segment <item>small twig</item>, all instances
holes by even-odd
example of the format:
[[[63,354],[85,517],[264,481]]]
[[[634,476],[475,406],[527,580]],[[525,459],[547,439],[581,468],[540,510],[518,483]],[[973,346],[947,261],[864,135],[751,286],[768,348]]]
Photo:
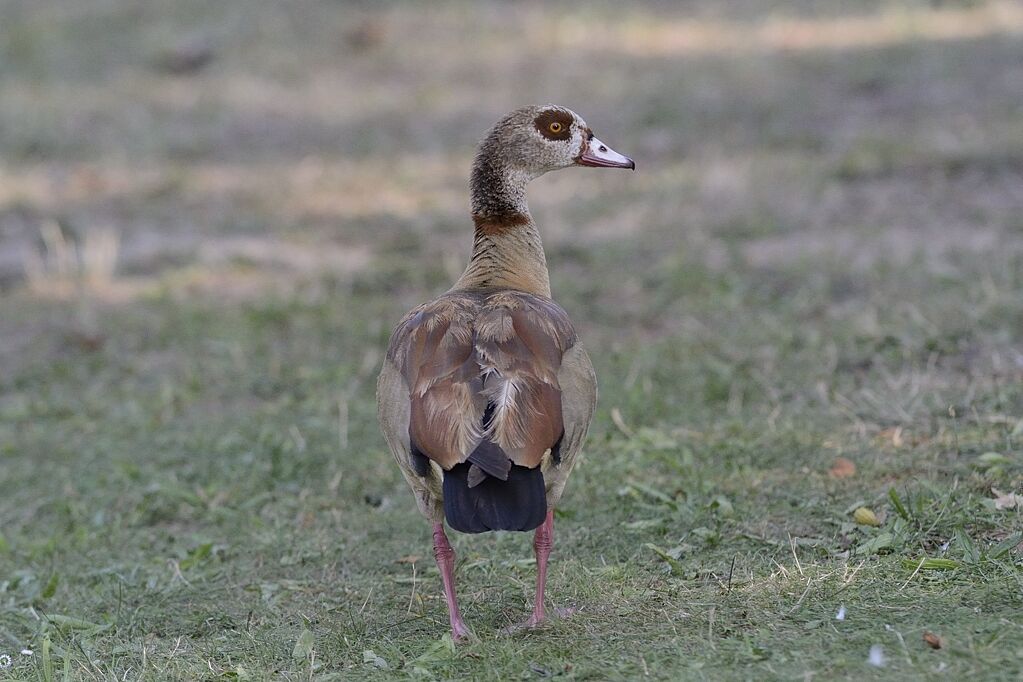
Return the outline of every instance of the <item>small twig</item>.
[[[861,563],[853,569],[851,573],[843,576],[843,585],[846,586],[850,585],[855,576],[862,568],[865,564],[865,561],[861,561]],[[846,567],[847,572],[849,567]]]
[[[913,661],[911,657],[907,646],[901,633],[893,627],[888,626],[892,632],[893,631],[899,640],[908,664],[912,666],[913,665]]]
[[[338,432],[339,446],[342,451],[347,450],[348,446],[349,417],[348,408],[348,400],[344,397],[338,398]]]
[[[613,423],[623,434],[630,438],[634,436],[633,430],[626,424],[618,407],[613,407],[610,412],[610,416]]]
[[[812,586],[812,578],[807,578],[807,585],[804,591],[797,601],[795,605],[790,609],[789,614],[794,613],[799,607],[809,592]]]
[[[362,606],[359,611],[359,616],[363,613],[371,597],[372,593],[376,586],[371,586],[366,598]]]
[[[789,542],[791,551],[796,565],[799,572],[800,576],[804,576],[803,570],[799,561],[796,551],[795,542],[791,535],[789,533]]]
[[[411,614],[411,611],[414,600],[416,588],[416,566],[414,560],[411,565],[412,569],[412,585],[409,604],[407,610],[407,614]]]
[[[920,559],[918,565],[914,571],[904,584],[900,587],[900,591],[903,591],[913,579],[919,572],[924,564],[926,557]]]
[[[191,587],[191,584],[183,575],[180,568],[179,562],[171,560],[170,563],[173,569],[173,574],[172,578],[179,579],[187,586]]]

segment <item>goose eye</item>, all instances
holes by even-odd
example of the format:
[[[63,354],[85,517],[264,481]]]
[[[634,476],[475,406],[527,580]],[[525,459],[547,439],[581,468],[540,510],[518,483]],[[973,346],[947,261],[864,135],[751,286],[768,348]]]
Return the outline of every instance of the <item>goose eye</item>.
[[[549,124],[549,130],[553,133],[559,133],[563,130],[563,125],[559,122],[556,121]]]

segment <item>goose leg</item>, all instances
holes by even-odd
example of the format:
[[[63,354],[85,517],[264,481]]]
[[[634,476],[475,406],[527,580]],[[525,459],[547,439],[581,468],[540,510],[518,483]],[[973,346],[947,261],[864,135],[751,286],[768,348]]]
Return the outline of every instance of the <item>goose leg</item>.
[[[553,544],[553,509],[548,511],[544,522],[536,529],[534,537],[534,547],[537,570],[537,582],[534,609],[533,613],[527,622],[527,627],[534,627],[542,623],[545,619],[544,600],[548,560]]]
[[[442,579],[452,632],[452,638],[456,641],[466,640],[469,636],[469,631],[462,619],[457,602],[455,591],[454,567],[455,553],[448,540],[444,531],[443,523],[436,523],[433,528],[434,554]]]

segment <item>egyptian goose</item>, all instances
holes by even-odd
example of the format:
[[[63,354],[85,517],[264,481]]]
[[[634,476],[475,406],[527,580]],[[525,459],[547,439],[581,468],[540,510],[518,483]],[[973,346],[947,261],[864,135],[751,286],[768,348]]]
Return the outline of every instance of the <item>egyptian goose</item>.
[[[604,145],[577,114],[563,107],[548,105],[524,107],[502,118],[480,143],[471,171],[471,203],[475,232],[471,258],[464,273],[446,294],[409,312],[393,331],[378,382],[378,416],[386,441],[422,512],[433,525],[434,554],[440,570],[454,639],[468,637],[455,596],[454,553],[444,532],[444,520],[454,529],[468,534],[496,530],[535,531],[534,542],[537,570],[535,605],[528,627],[543,622],[547,561],[553,543],[553,515],[586,434],[596,401],[596,382],[592,366],[565,311],[552,300],[547,265],[537,225],[529,213],[525,197],[526,183],[550,171],[577,165],[634,169],[634,162]]]

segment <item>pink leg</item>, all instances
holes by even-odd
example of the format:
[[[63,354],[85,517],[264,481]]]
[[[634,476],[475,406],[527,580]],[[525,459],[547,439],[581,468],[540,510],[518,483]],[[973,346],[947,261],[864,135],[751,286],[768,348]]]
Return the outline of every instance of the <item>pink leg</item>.
[[[542,623],[545,619],[544,600],[548,560],[553,544],[553,508],[547,514],[545,521],[536,529],[534,537],[534,546],[537,570],[537,581],[534,610],[532,615],[527,622],[527,627],[534,627]]]
[[[455,554],[448,540],[444,531],[443,523],[436,523],[433,528],[434,548],[434,554],[442,578],[452,631],[452,636],[455,641],[466,640],[469,636],[469,632],[462,619],[457,602],[455,591],[454,566]]]

